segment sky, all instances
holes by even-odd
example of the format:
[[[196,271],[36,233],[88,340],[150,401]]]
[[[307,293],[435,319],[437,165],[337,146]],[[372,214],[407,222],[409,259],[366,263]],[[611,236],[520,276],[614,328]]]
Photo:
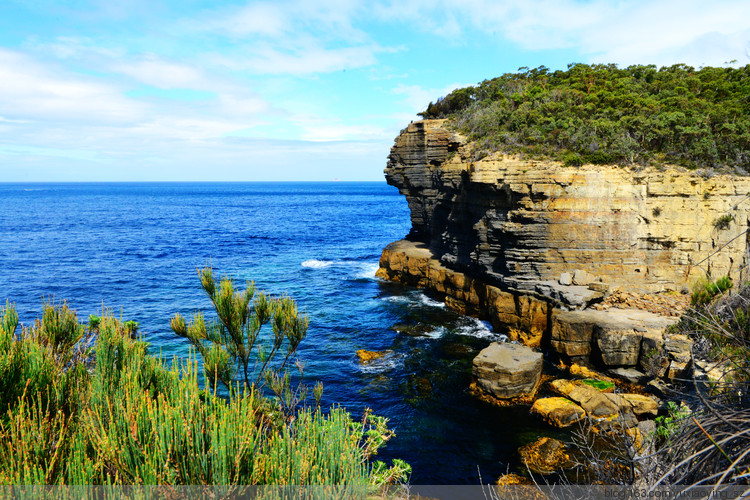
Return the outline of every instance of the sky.
[[[0,182],[176,181],[380,181],[394,138],[427,104],[455,89],[525,67],[565,69],[570,62],[597,63],[714,66],[750,64],[750,1],[632,0],[404,0],[394,1],[338,0],[257,1],[145,0],[1,0],[0,5]]]

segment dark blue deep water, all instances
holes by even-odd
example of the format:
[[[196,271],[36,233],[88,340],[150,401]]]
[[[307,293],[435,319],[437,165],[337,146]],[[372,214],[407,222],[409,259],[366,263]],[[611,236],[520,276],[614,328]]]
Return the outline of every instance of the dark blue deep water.
[[[421,292],[374,278],[382,247],[408,233],[410,223],[405,199],[384,183],[154,183],[150,184],[0,184],[0,300],[15,302],[22,322],[29,324],[38,316],[44,298],[66,299],[82,319],[106,306],[125,319],[137,320],[153,352],[167,357],[188,355],[187,342],[170,333],[169,319],[176,311],[190,317],[197,310],[208,312],[208,301],[200,288],[196,269],[210,262],[218,274],[229,274],[241,281],[253,279],[260,288],[275,294],[288,293],[311,318],[308,335],[298,352],[305,365],[305,379],[324,382],[324,405],[341,404],[358,417],[367,406],[388,418],[397,435],[380,455],[382,459],[403,458],[413,466],[412,484],[477,484],[490,482],[514,464],[514,449],[536,435],[526,409],[498,409],[477,401],[467,394],[472,358],[496,336],[482,322],[453,313]],[[357,349],[393,351],[384,358],[364,367],[358,363]],[[410,336],[403,325],[417,326]]]

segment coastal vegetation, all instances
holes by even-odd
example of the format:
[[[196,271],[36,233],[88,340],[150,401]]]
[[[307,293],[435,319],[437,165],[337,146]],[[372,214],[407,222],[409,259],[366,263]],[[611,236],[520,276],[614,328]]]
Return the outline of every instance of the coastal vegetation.
[[[750,65],[736,68],[705,67],[697,69],[681,64],[661,68],[651,65],[638,65],[620,68],[613,64],[570,64],[567,70],[552,71],[543,66],[533,69],[523,68],[469,87],[458,89],[430,104],[420,115],[426,118],[448,118],[453,127],[473,140],[477,158],[493,152],[516,153],[561,161],[570,166],[592,164],[652,165],[675,164],[690,168],[719,169],[744,173],[750,170]]]
[[[83,324],[66,303],[45,302],[41,317],[32,325],[19,328],[19,318],[12,303],[0,308],[0,484],[86,485],[91,484],[177,485],[182,484],[250,485],[343,485],[364,492],[383,484],[407,480],[411,468],[398,459],[390,466],[370,460],[393,435],[385,419],[366,411],[361,420],[354,420],[343,408],[322,409],[319,404],[322,387],[316,386],[316,402],[310,402],[298,387],[292,391],[286,365],[304,336],[308,319],[298,315],[295,302],[287,297],[275,298],[259,293],[252,303],[253,288],[238,293],[227,277],[216,287],[210,267],[200,272],[202,285],[209,294],[219,320],[207,325],[199,314],[186,326],[177,315],[171,325],[190,339],[204,362],[202,371],[196,354],[169,363],[148,353],[148,343],[133,337],[137,324],[122,321],[106,311]],[[260,360],[256,378],[250,379],[250,361]],[[284,351],[284,362],[274,363],[275,353]],[[271,334],[263,334],[261,326],[270,322]],[[258,352],[260,345],[270,345],[270,351]],[[268,392],[264,381],[276,388]]]

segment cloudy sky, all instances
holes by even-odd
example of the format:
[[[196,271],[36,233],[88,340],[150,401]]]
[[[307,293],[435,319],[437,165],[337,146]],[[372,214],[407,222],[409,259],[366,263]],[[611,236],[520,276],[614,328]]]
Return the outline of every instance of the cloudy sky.
[[[405,0],[380,2],[347,0],[249,2],[245,1],[157,0],[2,0],[0,7],[0,181],[127,181],[380,180],[393,137],[431,101],[453,89],[526,66],[563,69],[571,62],[613,62],[620,65],[685,63],[698,66],[750,63],[750,1],[644,0],[617,1],[595,0]]]

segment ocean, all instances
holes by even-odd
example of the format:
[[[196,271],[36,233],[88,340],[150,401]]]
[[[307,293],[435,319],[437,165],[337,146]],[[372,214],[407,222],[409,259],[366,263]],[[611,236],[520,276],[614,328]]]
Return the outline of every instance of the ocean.
[[[385,183],[130,183],[0,184],[0,262],[2,266],[1,300],[14,302],[22,323],[30,324],[40,313],[43,300],[67,301],[82,321],[106,308],[125,320],[136,320],[153,353],[169,359],[188,356],[188,343],[171,332],[168,319],[178,312],[190,318],[196,310],[210,314],[209,301],[200,287],[197,270],[209,263],[218,275],[229,275],[242,284],[248,279],[270,294],[288,293],[311,318],[308,333],[297,354],[304,364],[304,381],[324,383],[323,406],[341,405],[358,418],[367,407],[388,419],[396,434],[377,458],[402,458],[413,466],[412,484],[476,484],[493,482],[501,474],[516,467],[516,447],[536,438],[539,430],[524,408],[495,408],[468,395],[472,358],[493,340],[502,338],[484,322],[452,312],[422,291],[379,280],[374,276],[383,246],[406,235],[411,227],[406,200]],[[389,351],[385,356],[365,366],[359,363],[356,350]]]

